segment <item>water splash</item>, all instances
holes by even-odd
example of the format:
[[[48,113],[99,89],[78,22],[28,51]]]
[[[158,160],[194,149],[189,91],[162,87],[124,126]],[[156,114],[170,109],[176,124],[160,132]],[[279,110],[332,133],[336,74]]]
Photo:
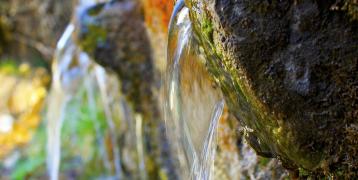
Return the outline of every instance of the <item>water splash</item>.
[[[218,123],[224,108],[224,102],[219,90],[213,86],[213,80],[211,79],[204,66],[204,60],[198,48],[199,47],[193,35],[192,30],[191,23],[189,19],[189,9],[184,6],[184,1],[179,1],[174,9],[174,11],[169,29],[168,60],[166,87],[166,112],[165,117],[168,135],[171,140],[171,145],[177,157],[175,157],[183,179],[191,178],[192,179],[212,179],[214,168],[215,150],[217,145],[216,138]]]

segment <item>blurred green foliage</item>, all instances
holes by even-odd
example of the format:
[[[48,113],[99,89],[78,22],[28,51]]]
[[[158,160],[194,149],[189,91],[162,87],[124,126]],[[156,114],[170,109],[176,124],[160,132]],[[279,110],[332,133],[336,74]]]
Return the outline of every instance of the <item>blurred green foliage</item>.
[[[22,155],[20,159],[16,164],[11,174],[11,179],[14,179],[19,180],[24,179],[39,172],[45,172],[46,170],[45,164],[46,162],[46,153],[45,149],[46,141],[46,130],[44,126],[45,125],[41,125],[35,135],[32,141],[27,148],[23,150]]]
[[[65,112],[65,117],[61,137],[61,173],[64,177],[68,176],[84,179],[96,177],[101,177],[112,174],[111,170],[106,169],[103,163],[103,153],[107,153],[105,148],[108,131],[105,114],[101,104],[102,102],[98,91],[94,91],[93,95],[88,94],[88,92],[83,86],[78,93],[68,105]],[[21,156],[10,171],[10,179],[23,179],[34,178],[34,179],[46,177],[46,173],[47,169],[46,164],[46,145],[47,137],[46,122],[43,121],[32,140],[26,147],[20,150]],[[3,61],[1,64],[2,68],[6,67],[10,71],[16,71],[16,64],[12,61]],[[2,164],[0,161],[0,173]],[[0,179],[3,178],[0,174]]]
[[[17,74],[18,72],[18,65],[15,60],[11,59],[4,58],[6,59],[0,59],[0,71],[1,73],[10,74]]]

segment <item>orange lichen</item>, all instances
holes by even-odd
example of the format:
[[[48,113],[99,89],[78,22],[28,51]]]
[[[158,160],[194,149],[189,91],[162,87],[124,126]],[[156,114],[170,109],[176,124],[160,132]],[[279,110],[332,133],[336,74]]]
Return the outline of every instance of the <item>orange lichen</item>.
[[[167,32],[167,28],[169,23],[174,4],[174,0],[144,0],[143,3],[144,3],[145,21],[149,28],[156,32],[160,31],[165,33]]]

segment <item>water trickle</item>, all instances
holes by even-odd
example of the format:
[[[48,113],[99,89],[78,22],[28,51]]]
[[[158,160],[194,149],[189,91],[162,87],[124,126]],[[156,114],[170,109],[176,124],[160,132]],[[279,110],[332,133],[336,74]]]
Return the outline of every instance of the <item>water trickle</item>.
[[[48,173],[51,180],[58,179],[60,170],[61,154],[62,129],[65,119],[70,119],[74,121],[69,123],[71,128],[70,143],[76,144],[80,135],[76,132],[79,126],[76,126],[81,106],[70,106],[75,102],[78,104],[87,104],[90,122],[94,126],[95,138],[93,148],[98,150],[99,155],[105,169],[100,175],[104,175],[115,178],[123,177],[122,174],[120,152],[118,142],[117,125],[121,122],[115,122],[114,116],[118,119],[129,119],[130,113],[124,111],[126,103],[117,99],[121,99],[115,95],[120,91],[118,87],[110,87],[113,86],[118,86],[116,77],[113,81],[103,68],[93,63],[90,59],[87,54],[81,51],[72,40],[72,35],[75,30],[74,25],[70,23],[58,42],[53,64],[52,68],[53,72],[53,77],[50,95],[48,100],[47,119],[47,159]],[[121,106],[120,115],[114,115],[113,110],[117,106]],[[105,125],[101,124],[101,120],[97,115],[103,112]],[[83,149],[93,153],[97,150],[90,150]],[[80,149],[78,154],[73,156],[81,156]],[[87,158],[82,158],[84,162]],[[89,156],[90,159],[94,157]]]
[[[165,116],[167,133],[171,141],[171,145],[174,152],[176,161],[183,179],[191,178],[192,179],[211,179],[214,171],[215,150],[217,145],[216,138],[218,123],[224,108],[224,102],[220,92],[214,85],[212,80],[206,70],[203,63],[204,60],[200,54],[197,43],[192,33],[191,23],[189,19],[189,10],[184,5],[183,1],[179,1],[174,9],[174,11],[169,29],[168,60],[166,83],[166,112]]]
[[[61,155],[60,154],[61,140],[60,140],[62,124],[63,124],[64,114],[65,109],[68,102],[71,98],[76,88],[77,83],[74,82],[80,77],[84,70],[83,68],[70,68],[71,63],[74,59],[76,48],[72,41],[71,36],[74,31],[74,24],[69,24],[58,43],[52,68],[53,72],[52,86],[48,101],[48,108],[47,117],[48,121],[47,126],[47,130],[48,138],[47,147],[48,157],[47,155],[48,172],[51,180],[58,179],[58,175],[60,160]]]

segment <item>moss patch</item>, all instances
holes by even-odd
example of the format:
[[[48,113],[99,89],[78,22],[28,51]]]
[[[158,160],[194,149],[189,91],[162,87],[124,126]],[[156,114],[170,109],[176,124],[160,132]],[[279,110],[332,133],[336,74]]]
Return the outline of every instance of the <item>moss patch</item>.
[[[97,46],[106,43],[107,33],[107,31],[103,28],[99,26],[91,24],[87,26],[88,30],[88,31],[84,36],[84,38],[80,41],[80,45],[84,51],[88,52],[88,53],[92,54]]]

